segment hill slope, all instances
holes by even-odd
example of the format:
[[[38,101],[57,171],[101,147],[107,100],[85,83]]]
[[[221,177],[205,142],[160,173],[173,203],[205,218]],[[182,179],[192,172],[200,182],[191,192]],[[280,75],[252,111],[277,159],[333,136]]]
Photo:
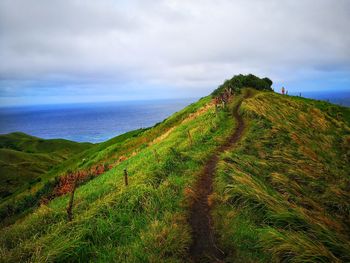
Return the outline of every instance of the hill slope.
[[[91,260],[111,262],[125,261],[126,257],[130,262],[155,261],[160,258],[178,260],[186,254],[186,248],[190,243],[190,230],[186,223],[187,201],[191,194],[190,186],[195,179],[193,175],[200,169],[209,155],[227,136],[233,128],[233,119],[228,120],[229,111],[216,112],[209,96],[181,111],[154,128],[144,131],[136,137],[130,137],[119,147],[109,146],[93,158],[105,159],[109,156],[118,159],[121,154],[124,158],[115,167],[78,188],[75,194],[74,218],[73,222],[67,222],[66,209],[69,196],[66,195],[55,199],[47,205],[43,205],[33,213],[12,225],[1,230],[1,253],[7,261],[52,261],[72,261],[77,260],[84,261]],[[129,174],[129,187],[124,187],[123,171],[126,167]]]
[[[94,261],[103,262],[187,262],[191,246],[196,240],[196,235],[192,235],[190,215],[197,197],[197,186],[202,174],[215,155],[219,163],[215,173],[213,192],[208,198],[207,215],[211,214],[218,248],[224,252],[223,258],[228,262],[278,262],[282,261],[299,262],[307,261],[332,262],[349,261],[349,173],[349,109],[325,103],[252,90],[252,97],[244,99],[246,89],[240,94],[236,94],[224,109],[216,109],[211,97],[206,97],[184,109],[163,122],[150,129],[136,131],[92,148],[68,161],[67,166],[58,169],[55,173],[62,173],[67,169],[80,170],[99,164],[109,164],[109,170],[80,185],[75,192],[72,221],[68,221],[66,209],[70,195],[59,196],[48,203],[42,203],[40,207],[11,225],[0,229],[0,254],[4,262],[16,262],[20,261],[39,262],[47,261],[62,262]],[[240,109],[245,127],[236,143],[225,148],[224,154],[214,155],[229,139],[237,126],[232,111],[243,99]],[[129,186],[124,186],[124,168],[129,173]]]
[[[3,135],[0,135],[0,199],[10,195],[21,188],[30,186],[41,180],[40,176],[47,172],[55,166],[80,152],[82,152],[90,148],[93,145],[89,143],[78,143],[66,140],[60,139],[45,140],[22,133],[17,132]]]
[[[350,220],[350,177],[349,173],[350,149],[349,108],[337,107],[327,103],[268,93],[261,93],[243,102],[241,109],[247,124],[247,131],[238,145],[223,156],[218,170],[213,198],[216,204],[214,219],[222,248],[226,253],[227,261],[234,260],[240,262],[277,262],[281,261],[292,262],[350,262]]]

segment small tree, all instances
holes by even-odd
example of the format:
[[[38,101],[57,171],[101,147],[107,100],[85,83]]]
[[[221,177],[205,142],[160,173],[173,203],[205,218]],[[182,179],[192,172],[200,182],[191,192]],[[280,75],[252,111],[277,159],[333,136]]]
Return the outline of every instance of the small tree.
[[[227,89],[231,89],[232,93],[239,93],[242,88],[249,87],[254,88],[258,90],[265,90],[272,91],[271,87],[273,82],[268,78],[260,78],[252,74],[245,75],[239,74],[241,75],[236,75],[231,78],[232,79],[227,80],[215,90],[214,90],[212,94],[213,96],[217,96],[222,93]]]

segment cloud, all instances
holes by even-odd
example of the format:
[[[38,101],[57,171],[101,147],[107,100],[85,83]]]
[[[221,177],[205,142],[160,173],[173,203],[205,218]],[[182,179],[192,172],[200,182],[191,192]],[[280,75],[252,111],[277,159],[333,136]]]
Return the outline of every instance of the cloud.
[[[295,89],[306,79],[325,79],[350,75],[350,37],[348,33],[350,2],[346,0],[307,0],[303,1],[253,0],[224,0],[212,1],[206,0],[174,1],[125,1],[103,0],[99,1],[57,0],[1,0],[0,8],[0,97],[37,93],[36,89],[47,89],[54,97],[57,92],[71,94],[74,87],[79,92],[85,89],[91,91],[98,86],[103,87],[94,92],[119,97],[133,97],[125,90],[132,91],[142,97],[183,95],[184,96],[202,96],[233,74],[250,72],[264,76],[268,76],[279,83],[284,82],[293,84]]]

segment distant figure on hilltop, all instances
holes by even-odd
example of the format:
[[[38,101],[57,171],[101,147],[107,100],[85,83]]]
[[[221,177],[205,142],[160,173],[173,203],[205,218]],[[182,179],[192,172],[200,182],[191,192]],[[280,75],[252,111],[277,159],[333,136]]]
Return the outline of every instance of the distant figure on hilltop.
[[[283,96],[285,93],[285,89],[286,88],[282,87],[282,91],[281,89]]]

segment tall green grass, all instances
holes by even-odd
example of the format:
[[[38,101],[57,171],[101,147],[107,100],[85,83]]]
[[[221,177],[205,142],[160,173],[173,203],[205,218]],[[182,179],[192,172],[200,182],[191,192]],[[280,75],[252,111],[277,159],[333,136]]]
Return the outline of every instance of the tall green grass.
[[[77,188],[75,196],[72,222],[67,222],[66,207],[70,196],[63,196],[53,200],[47,205],[43,205],[23,219],[8,227],[2,229],[0,235],[0,255],[4,262],[84,262],[88,261],[99,262],[182,262],[186,256],[191,242],[190,229],[187,222],[187,214],[190,189],[198,173],[206,160],[219,144],[223,142],[233,129],[234,123],[228,111],[216,112],[208,97],[193,105],[164,122],[134,138],[130,138],[121,145],[121,149],[115,149],[127,155],[126,159],[104,174]],[[106,152],[94,157],[100,160],[118,158],[109,147],[115,147],[113,145],[101,150]],[[123,186],[123,169],[129,170],[129,186]],[[192,137],[192,145],[188,137],[189,130]]]
[[[323,108],[323,103],[269,93],[260,93],[242,103],[241,111],[248,126],[242,139],[234,148],[223,155],[218,170],[213,198],[215,202],[214,220],[221,245],[227,254],[227,262],[248,262],[350,262],[350,240],[349,229],[350,201],[349,152],[350,146],[348,138],[350,130],[346,118],[340,114],[344,108],[334,106],[331,114]]]
[[[1,223],[6,225],[11,223],[27,213],[39,204],[41,193],[47,193],[46,189],[57,181],[58,177],[63,176],[71,171],[83,170],[87,170],[96,165],[103,164],[115,166],[121,161],[136,153],[141,149],[146,146],[154,140],[172,129],[178,125],[191,114],[193,114],[205,105],[210,101],[210,97],[206,97],[176,113],[151,129],[150,128],[137,130],[126,133],[99,144],[97,144],[85,151],[77,154],[60,164],[54,167],[48,172],[40,177],[40,181],[35,181],[28,187],[21,189],[14,194],[3,200],[0,204],[0,218],[4,217],[1,215],[10,215]],[[34,137],[26,135],[25,138],[29,140],[38,139]],[[12,142],[13,136],[18,137],[16,133],[12,135],[11,140]],[[56,142],[61,140],[52,140]],[[22,147],[22,144],[17,147]]]

